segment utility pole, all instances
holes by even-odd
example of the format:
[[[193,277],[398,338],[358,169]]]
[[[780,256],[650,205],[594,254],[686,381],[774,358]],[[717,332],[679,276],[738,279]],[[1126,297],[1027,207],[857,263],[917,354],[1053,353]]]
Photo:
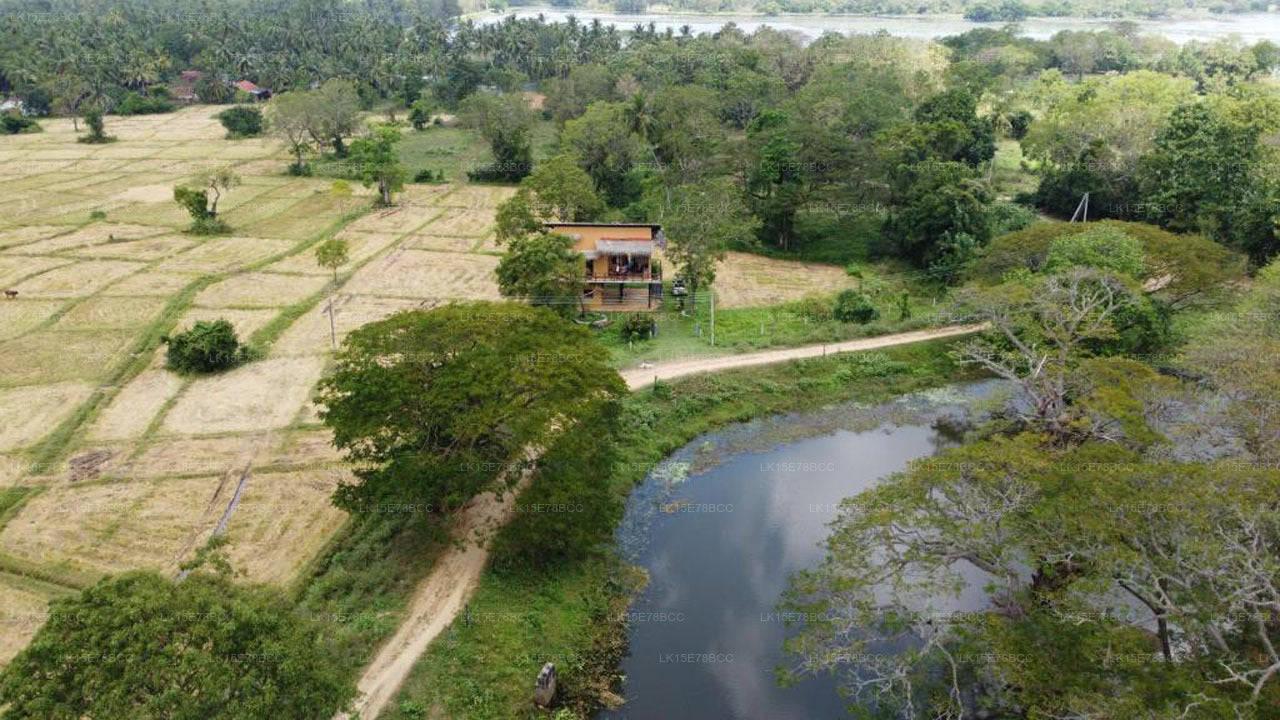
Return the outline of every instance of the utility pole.
[[[332,294],[328,303],[328,312],[331,329],[331,348],[336,348],[336,333],[332,300]]]
[[[1074,222],[1082,213],[1082,222],[1087,222],[1087,217],[1089,194],[1088,192],[1084,193],[1073,215],[1070,222]]]
[[[710,290],[710,342],[713,347],[715,344],[715,313],[714,290]]]

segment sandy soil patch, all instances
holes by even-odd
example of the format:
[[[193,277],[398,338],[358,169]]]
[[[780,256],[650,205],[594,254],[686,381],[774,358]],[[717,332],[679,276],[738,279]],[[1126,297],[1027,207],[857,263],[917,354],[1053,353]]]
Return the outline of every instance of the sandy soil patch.
[[[726,308],[749,307],[796,301],[811,293],[832,293],[843,289],[856,287],[856,279],[847,276],[843,269],[832,265],[772,259],[744,253],[730,252],[717,269],[715,286],[719,306]]]
[[[94,297],[77,304],[59,319],[53,329],[134,329],[149,323],[157,317],[167,302],[162,297]]]
[[[450,208],[439,217],[418,231],[421,234],[476,238],[485,236],[493,231],[495,218],[494,211],[488,208],[473,209],[469,208]]]
[[[27,502],[0,532],[0,551],[27,561],[53,566],[78,575],[94,575],[147,567],[165,572],[175,572],[184,550],[207,538],[226,502],[211,501],[221,482],[220,476],[156,481],[52,486]],[[218,500],[228,496],[229,490],[224,487]]]
[[[15,288],[23,295],[33,297],[81,297],[92,294],[111,283],[135,272],[145,266],[141,263],[112,260],[87,260],[57,268],[20,282]]]
[[[50,432],[92,393],[92,385],[81,382],[64,382],[55,384],[0,389],[0,450],[8,450],[33,444]]]
[[[155,416],[167,401],[177,394],[183,383],[179,376],[166,370],[147,370],[138,375],[122,388],[98,416],[88,431],[88,437],[94,441],[132,439],[141,436]]]
[[[96,380],[101,378],[120,362],[126,359],[128,348],[133,338],[127,333],[115,331],[90,331],[54,330],[50,328],[30,333],[19,338],[0,343],[0,358],[4,358],[3,371],[0,375],[0,386],[12,386],[59,382],[73,379]]]
[[[119,259],[145,261],[154,261],[173,255],[194,246],[197,241],[190,236],[166,235],[153,238],[105,243],[73,251],[69,254],[79,257],[88,257],[106,259]]]
[[[279,311],[275,309],[251,309],[207,308],[195,307],[186,312],[175,326],[175,331],[180,331],[191,327],[196,321],[211,321],[221,319],[225,319],[231,322],[240,340],[245,340],[255,332],[275,318]]]
[[[255,473],[248,479],[241,499],[227,525],[225,534],[229,542],[228,555],[233,568],[245,571],[251,581],[287,584],[318,553],[346,519],[346,514],[332,505],[329,498],[341,478],[351,476],[343,469],[317,469],[296,472],[261,474]]]
[[[160,263],[155,269],[162,271],[181,271],[214,273],[230,271],[288,250],[294,244],[288,241],[245,237],[232,237],[207,240],[202,242],[194,248]]]
[[[114,296],[137,296],[141,295],[156,296],[169,296],[179,291],[194,280],[191,275],[174,272],[162,272],[148,271],[130,276],[104,289],[103,294]]]
[[[22,280],[55,268],[71,264],[73,261],[67,259],[47,257],[30,257],[0,256],[0,285],[7,289],[13,287]]]
[[[47,319],[63,304],[59,301],[47,300],[27,300],[18,299],[0,301],[0,340],[10,339],[17,336],[38,325]]]
[[[252,435],[242,435],[196,438],[160,438],[149,444],[144,452],[123,469],[123,476],[130,478],[172,477],[217,474],[232,471],[239,473],[247,463],[255,462],[267,446],[276,443],[276,438],[269,434],[256,433]]]
[[[187,435],[252,431],[283,427],[291,423],[320,377],[324,364],[324,358],[300,356],[257,361],[216,376],[196,380],[178,400],[162,424],[166,432]]]
[[[48,585],[6,573],[0,573],[0,619],[0,668],[7,664],[27,645],[47,619],[47,605],[50,600],[66,593]]]
[[[323,276],[284,275],[262,272],[237,275],[214,284],[201,292],[196,299],[196,305],[211,307],[245,306],[250,307],[276,307],[289,305],[316,293],[324,287],[327,279]]]
[[[350,332],[365,324],[384,318],[399,311],[420,307],[422,302],[409,298],[384,298],[368,296],[354,296],[340,293],[334,299],[334,323],[338,344]],[[272,348],[272,354],[278,356],[320,353],[328,353],[331,347],[331,333],[328,311],[328,301],[324,300],[296,321],[285,331]]]
[[[344,288],[354,294],[362,294],[430,299],[499,299],[499,295],[494,274],[499,259],[492,256],[456,253],[399,249],[362,267]]]
[[[395,234],[354,232],[345,230],[337,235],[348,242],[349,263],[340,270],[349,269],[351,265],[359,263],[395,242],[399,236]],[[307,251],[294,254],[267,267],[268,271],[306,274],[331,275],[331,271],[316,264],[314,249],[308,249]]]

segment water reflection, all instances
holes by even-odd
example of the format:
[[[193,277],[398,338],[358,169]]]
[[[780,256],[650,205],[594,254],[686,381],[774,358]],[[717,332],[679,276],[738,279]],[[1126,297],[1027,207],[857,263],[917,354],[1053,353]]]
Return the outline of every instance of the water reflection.
[[[619,534],[620,547],[631,561],[647,569],[651,584],[633,605],[630,653],[624,662],[626,707],[601,714],[605,719],[636,718],[758,718],[807,720],[842,717],[845,703],[831,677],[811,677],[783,690],[775,680],[775,669],[784,661],[781,650],[788,629],[776,606],[792,572],[819,564],[828,523],[836,517],[839,502],[951,442],[933,423],[956,408],[916,399],[875,408],[842,408],[738,428],[699,439],[674,456],[671,462],[710,466],[685,478],[682,473],[657,473],[635,491]],[[971,596],[937,609],[971,609],[981,604],[980,591]],[[986,384],[969,388],[967,397],[983,395],[992,385]],[[803,429],[827,433],[817,437],[796,438]]]

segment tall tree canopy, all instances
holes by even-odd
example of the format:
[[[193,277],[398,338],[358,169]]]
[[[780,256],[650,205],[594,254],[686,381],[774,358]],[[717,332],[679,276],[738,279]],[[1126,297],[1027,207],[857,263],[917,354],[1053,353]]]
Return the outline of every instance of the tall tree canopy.
[[[357,480],[338,489],[336,501],[355,513],[381,501],[406,501],[428,505],[438,512],[450,511],[502,479],[510,480],[509,466],[603,404],[614,402],[626,391],[605,350],[585,328],[566,322],[548,310],[515,303],[477,302],[451,304],[434,309],[403,312],[356,330],[342,343],[332,373],[321,382],[319,396],[323,420],[334,432],[334,443],[355,463]]]

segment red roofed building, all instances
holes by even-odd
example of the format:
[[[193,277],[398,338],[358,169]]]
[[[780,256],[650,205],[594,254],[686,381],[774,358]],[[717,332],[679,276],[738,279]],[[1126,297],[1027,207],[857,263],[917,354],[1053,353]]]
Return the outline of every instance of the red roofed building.
[[[252,82],[247,80],[242,80],[235,83],[235,88],[248,94],[256,101],[266,100],[270,97],[271,93],[267,90],[258,86]]]

